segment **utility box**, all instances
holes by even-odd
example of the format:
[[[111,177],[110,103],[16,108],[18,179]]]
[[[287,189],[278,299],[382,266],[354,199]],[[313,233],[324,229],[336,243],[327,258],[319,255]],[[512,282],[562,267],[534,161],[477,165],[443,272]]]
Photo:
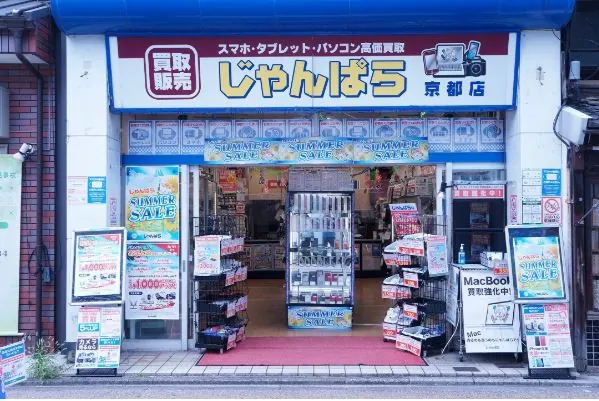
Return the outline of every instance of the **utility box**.
[[[8,88],[0,85],[0,139],[8,139],[9,135],[10,119],[9,106],[9,92]]]

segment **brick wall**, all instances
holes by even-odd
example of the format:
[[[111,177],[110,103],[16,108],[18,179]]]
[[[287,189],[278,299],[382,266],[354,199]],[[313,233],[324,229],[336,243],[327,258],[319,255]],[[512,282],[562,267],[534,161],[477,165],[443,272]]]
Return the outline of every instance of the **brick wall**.
[[[38,183],[36,181],[36,155],[24,163],[23,174],[21,233],[19,331],[32,336],[35,334],[36,318],[36,260],[34,256],[30,267],[28,265],[29,257],[36,249],[36,192]],[[0,83],[9,89],[10,115],[10,126],[9,153],[15,153],[23,142],[36,144],[37,112],[37,80],[23,65],[0,65]],[[55,203],[55,128],[55,82],[53,66],[42,66],[41,70],[45,78],[43,108],[44,149],[43,194],[43,242],[47,249],[51,267],[55,269]],[[53,340],[55,333],[55,289],[53,284],[43,284],[42,311],[42,328],[44,336]],[[0,344],[14,341],[14,338],[0,338]]]

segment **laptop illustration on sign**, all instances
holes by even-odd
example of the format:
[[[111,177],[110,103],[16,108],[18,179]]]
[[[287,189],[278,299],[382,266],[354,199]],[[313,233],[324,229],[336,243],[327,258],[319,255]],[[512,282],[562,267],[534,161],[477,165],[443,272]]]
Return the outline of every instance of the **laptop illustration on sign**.
[[[433,49],[426,49],[422,51],[423,62],[426,75],[431,75],[437,78],[441,78],[445,77],[449,78],[466,77],[478,77],[486,74],[486,60],[482,59],[479,54],[481,45],[479,41],[470,41],[467,50],[465,45],[457,43],[451,44],[437,44]]]

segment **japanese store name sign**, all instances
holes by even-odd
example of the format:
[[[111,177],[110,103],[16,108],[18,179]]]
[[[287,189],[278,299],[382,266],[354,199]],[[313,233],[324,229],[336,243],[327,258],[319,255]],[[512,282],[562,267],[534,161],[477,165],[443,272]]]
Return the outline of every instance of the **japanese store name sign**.
[[[514,33],[485,34],[287,37],[281,38],[257,37],[109,37],[108,43],[113,101],[116,110],[141,109],[306,108],[405,107],[474,107],[512,108],[515,88],[515,68],[518,36]]]

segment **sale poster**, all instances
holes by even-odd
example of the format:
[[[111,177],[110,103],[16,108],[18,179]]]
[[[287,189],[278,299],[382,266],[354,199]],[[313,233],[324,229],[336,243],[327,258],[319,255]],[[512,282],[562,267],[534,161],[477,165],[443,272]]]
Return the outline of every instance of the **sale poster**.
[[[179,242],[179,166],[149,166],[137,167],[127,166],[126,171],[126,207],[125,218],[128,241],[165,242]]]
[[[23,382],[27,380],[27,366],[25,341],[20,341],[0,348],[0,374],[2,375],[1,380],[6,388]]]
[[[209,276],[221,274],[221,266],[220,262],[221,258],[221,236],[212,235],[208,236],[201,236],[195,237],[194,258],[194,276]]]
[[[147,319],[178,320],[180,315],[179,282],[179,244],[167,243],[135,243],[127,245],[127,268],[125,315],[128,320]]]
[[[291,329],[307,329],[309,328],[316,329],[320,328],[325,329],[351,329],[352,325],[352,307],[338,307],[330,306],[326,307],[312,306],[307,307],[301,306],[288,306],[288,327]]]
[[[121,339],[121,330],[122,314],[121,307],[81,307],[78,312],[77,327],[77,338],[75,358],[75,369],[118,368],[120,363]]]
[[[558,236],[543,236],[529,237],[511,236],[512,256],[512,269],[517,291],[516,298],[524,300],[547,299],[566,299],[565,288]]]
[[[122,276],[124,244],[124,234],[122,230],[108,230],[104,231],[75,232],[75,250],[72,295],[72,303],[76,304],[112,301],[120,302],[122,298]]]
[[[530,304],[522,305],[522,311],[524,326],[526,335],[529,366],[532,369],[555,368],[570,368],[574,367],[573,353],[569,322],[568,304],[562,303],[560,304]]]
[[[428,264],[428,271],[430,276],[447,275],[449,270],[448,264],[447,245],[446,237],[440,236],[431,239],[427,241],[427,247],[426,251]]]

